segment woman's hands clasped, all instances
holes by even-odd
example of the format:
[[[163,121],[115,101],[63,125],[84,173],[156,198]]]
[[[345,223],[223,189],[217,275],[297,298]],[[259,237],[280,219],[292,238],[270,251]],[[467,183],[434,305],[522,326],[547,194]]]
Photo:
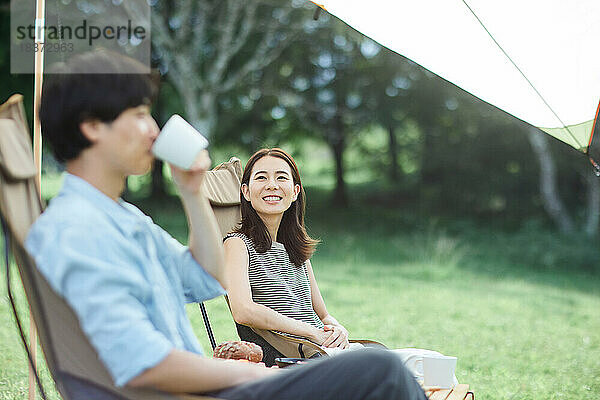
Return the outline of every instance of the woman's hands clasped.
[[[348,331],[344,327],[340,325],[324,325],[324,332],[329,334],[322,344],[323,347],[334,348],[338,348],[345,349],[349,347],[348,335]]]

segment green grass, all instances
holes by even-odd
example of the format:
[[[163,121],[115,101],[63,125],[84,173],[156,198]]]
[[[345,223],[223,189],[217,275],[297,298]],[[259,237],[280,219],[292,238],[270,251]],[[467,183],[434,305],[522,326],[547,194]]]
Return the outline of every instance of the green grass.
[[[469,383],[479,399],[567,399],[596,398],[600,393],[600,249],[597,242],[581,237],[562,237],[540,228],[508,232],[489,228],[469,221],[434,218],[414,212],[402,212],[380,206],[375,202],[356,201],[350,209],[344,210],[328,207],[326,193],[313,189],[309,194],[310,202],[309,219],[310,233],[323,241],[313,259],[313,266],[329,311],[346,325],[354,338],[369,338],[383,342],[391,348],[414,347],[428,348],[458,357],[457,377],[462,382]],[[0,323],[6,327],[0,334],[0,400],[25,397],[27,378],[26,363],[2,287],[0,303]],[[185,222],[177,202],[157,205],[145,202],[141,206],[180,240],[186,240]],[[207,303],[217,341],[236,339],[232,321],[223,299],[216,299]],[[210,348],[198,307],[190,304],[188,310],[197,334],[208,353]],[[26,314],[21,292],[21,312]],[[44,373],[44,382],[51,383],[50,378]]]

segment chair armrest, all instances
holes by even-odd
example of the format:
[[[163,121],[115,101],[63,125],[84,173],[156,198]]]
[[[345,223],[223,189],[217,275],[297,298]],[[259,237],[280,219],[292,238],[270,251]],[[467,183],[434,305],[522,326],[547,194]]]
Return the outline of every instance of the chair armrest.
[[[269,331],[269,332],[286,341],[291,343],[298,344],[302,344],[305,349],[308,349],[308,351],[317,352],[323,355],[327,355],[326,350],[321,346],[305,338],[295,336],[276,331]],[[366,347],[384,349],[389,349],[385,345],[379,342],[371,340],[361,339],[352,339],[348,341],[351,343],[359,343]]]
[[[373,348],[386,349],[387,351],[388,347],[381,343],[376,341],[363,339],[350,339],[349,342],[352,343],[359,343],[366,347]]]
[[[327,354],[323,347],[313,342],[306,338],[295,336],[280,332],[276,331],[269,330],[268,332],[274,335],[284,341],[295,345],[302,344],[303,350],[306,353],[310,353],[314,355],[314,353],[318,353],[326,356]],[[278,347],[274,345],[275,349]],[[269,341],[266,337],[265,340]]]

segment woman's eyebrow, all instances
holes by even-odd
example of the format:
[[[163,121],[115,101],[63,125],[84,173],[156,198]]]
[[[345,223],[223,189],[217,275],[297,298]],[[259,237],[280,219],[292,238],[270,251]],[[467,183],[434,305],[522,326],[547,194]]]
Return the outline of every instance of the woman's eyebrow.
[[[278,170],[274,172],[276,173],[274,174],[282,174],[289,175],[289,173],[285,170]],[[261,170],[254,172],[254,176],[261,174],[267,174],[267,171],[265,170]]]

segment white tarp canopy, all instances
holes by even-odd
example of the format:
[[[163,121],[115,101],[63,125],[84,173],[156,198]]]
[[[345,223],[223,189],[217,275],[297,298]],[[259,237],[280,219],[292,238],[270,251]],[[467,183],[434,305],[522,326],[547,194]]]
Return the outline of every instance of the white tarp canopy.
[[[365,35],[487,102],[537,127],[576,148],[585,151],[588,146],[600,100],[600,0],[506,0],[500,1],[478,0],[321,0],[316,2],[328,11]]]

